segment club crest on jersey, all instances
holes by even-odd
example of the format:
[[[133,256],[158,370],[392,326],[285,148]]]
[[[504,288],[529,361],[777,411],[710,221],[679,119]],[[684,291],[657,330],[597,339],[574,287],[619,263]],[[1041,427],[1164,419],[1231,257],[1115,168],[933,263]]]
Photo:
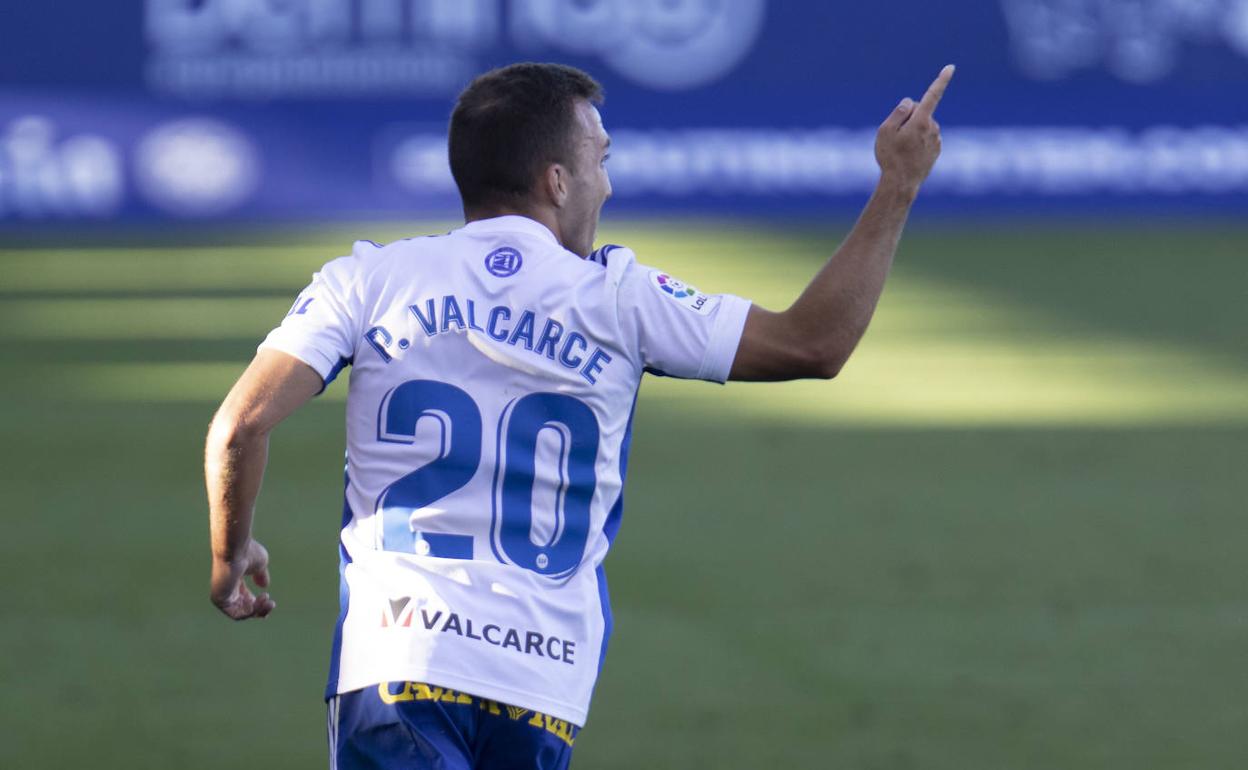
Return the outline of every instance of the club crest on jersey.
[[[489,253],[485,259],[485,268],[493,275],[503,278],[511,277],[519,271],[523,261],[521,253],[516,249],[509,247],[501,247]]]
[[[711,297],[699,291],[696,288],[657,270],[651,273],[651,284],[665,295],[683,306],[705,316],[715,307]]]

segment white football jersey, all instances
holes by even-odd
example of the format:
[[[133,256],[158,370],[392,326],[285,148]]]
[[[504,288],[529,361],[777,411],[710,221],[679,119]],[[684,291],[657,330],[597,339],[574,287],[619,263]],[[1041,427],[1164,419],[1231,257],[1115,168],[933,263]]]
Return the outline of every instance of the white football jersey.
[[[563,249],[546,226],[524,217],[507,216],[471,223],[446,235],[408,239],[384,247],[362,240],[350,255],[327,263],[260,347],[295,355],[329,382],[346,363],[351,365],[347,405],[347,469],[341,545],[341,606],[326,697],[387,681],[420,681],[535,710],[583,725],[612,624],[602,561],[619,526],[633,410],[643,371],[723,382],[733,362],[750,303],[732,295],[706,295],[660,271],[639,265],[628,248],[607,246],[585,259]]]

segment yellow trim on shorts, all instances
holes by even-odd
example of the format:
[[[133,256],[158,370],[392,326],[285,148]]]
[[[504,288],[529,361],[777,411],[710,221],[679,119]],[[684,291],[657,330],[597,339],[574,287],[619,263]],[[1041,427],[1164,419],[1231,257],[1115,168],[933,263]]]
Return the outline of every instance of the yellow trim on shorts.
[[[574,744],[577,730],[570,722],[543,713],[482,698],[454,690],[419,682],[388,683],[384,682],[378,685],[378,697],[387,705],[415,701],[431,701],[459,705],[470,705],[477,704],[479,708],[499,717],[505,713],[513,722],[527,718],[528,726],[538,729],[543,729],[559,738],[570,747]],[[397,692],[392,691],[391,684],[402,684],[401,689]]]

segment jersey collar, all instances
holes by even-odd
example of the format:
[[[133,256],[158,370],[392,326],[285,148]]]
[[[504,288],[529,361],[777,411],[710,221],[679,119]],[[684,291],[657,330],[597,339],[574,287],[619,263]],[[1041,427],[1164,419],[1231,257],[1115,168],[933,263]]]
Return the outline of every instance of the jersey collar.
[[[462,230],[473,233],[514,232],[522,232],[542,238],[557,246],[561,245],[552,231],[540,222],[520,215],[505,215],[488,219],[476,220],[465,224]]]

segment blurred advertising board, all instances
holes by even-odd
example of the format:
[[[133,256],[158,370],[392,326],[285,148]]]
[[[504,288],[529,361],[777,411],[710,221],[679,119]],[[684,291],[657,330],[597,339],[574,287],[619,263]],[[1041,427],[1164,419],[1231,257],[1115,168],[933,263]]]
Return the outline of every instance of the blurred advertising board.
[[[1116,211],[1238,212],[1248,203],[1248,0],[988,0],[972,3],[834,3],[775,0],[119,0],[107,3],[9,3],[0,17],[0,226],[101,222],[288,221],[455,215],[459,207],[445,161],[445,123],[456,93],[478,72],[516,60],[560,61],[584,67],[608,90],[604,117],[613,137],[614,210],[713,213],[850,212],[874,185],[873,128],[903,95],[918,96],[944,62],[960,65],[940,114],[946,151],[925,193],[925,207],[947,214]]]

